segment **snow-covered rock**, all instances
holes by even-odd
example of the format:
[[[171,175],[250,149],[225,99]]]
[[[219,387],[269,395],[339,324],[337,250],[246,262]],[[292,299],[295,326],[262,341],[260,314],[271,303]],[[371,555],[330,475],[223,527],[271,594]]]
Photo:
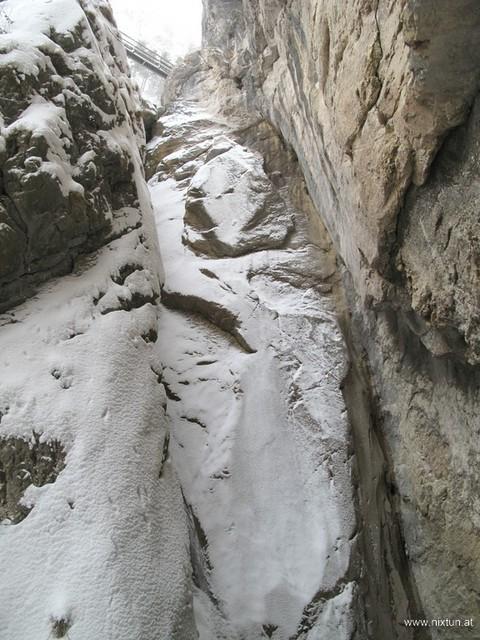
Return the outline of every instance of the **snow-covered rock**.
[[[6,312],[0,316],[0,633],[2,640],[46,640],[50,638],[123,640],[194,639],[187,522],[179,483],[164,454],[168,447],[168,427],[164,409],[166,398],[153,361],[153,345],[157,337],[161,266],[149,195],[144,177],[140,147],[144,144],[136,100],[129,82],[125,54],[118,43],[108,4],[102,0],[7,0],[0,5],[5,20],[0,24],[0,308]],[[40,282],[66,271],[71,274],[38,287]],[[11,305],[31,294],[35,285],[36,295],[19,306]]]
[[[166,394],[158,381],[153,359],[153,343],[157,334],[157,312],[153,302],[159,291],[156,245],[145,240],[149,225],[135,229],[109,244],[73,274],[47,286],[34,298],[5,316],[0,331],[0,503],[3,489],[12,497],[0,511],[0,561],[2,569],[0,584],[0,626],[4,640],[38,640],[50,637],[67,637],[71,640],[86,640],[93,637],[123,639],[194,638],[190,610],[190,576],[186,520],[180,487],[170,465],[162,459],[169,426],[163,409]],[[49,463],[53,452],[61,447],[60,460]],[[7,454],[16,445],[15,459]],[[21,509],[12,498],[21,498]],[[25,479],[23,471],[33,473]]]
[[[186,225],[185,241],[193,248],[215,256],[235,256],[255,250],[281,247],[293,228],[293,215],[284,199],[272,188],[263,170],[263,159],[238,145],[229,148],[215,143],[201,168],[195,174],[188,187],[185,219]]]
[[[478,551],[480,512],[478,489],[480,375],[479,269],[480,205],[480,4],[474,0],[374,0],[204,0],[204,48],[194,67],[176,73],[175,95],[180,95],[182,81],[190,96],[193,87],[224,114],[257,109],[294,149],[316,207],[348,271],[349,306],[357,327],[352,341],[359,354],[366,354],[373,392],[370,413],[387,456],[385,480],[402,532],[398,552],[403,554],[404,584],[410,584],[408,600],[421,612],[410,617],[467,619],[480,616],[480,556]],[[434,640],[470,640],[471,627],[429,629]],[[396,638],[406,629],[396,623],[390,630],[380,626],[373,637]],[[371,457],[364,454],[365,478],[369,482]],[[378,601],[385,590],[373,587]]]
[[[346,371],[346,352],[336,318],[335,297],[332,292],[337,280],[334,255],[323,228],[296,206],[287,185],[281,194],[263,169],[260,154],[235,142],[235,133],[225,128],[219,145],[218,125],[193,105],[176,105],[173,116],[165,116],[159,123],[163,138],[152,140],[152,151],[176,137],[176,129],[183,131],[182,157],[186,165],[192,160],[188,150],[209,139],[192,178],[177,181],[172,177],[180,168],[165,166],[150,182],[165,273],[161,299],[168,310],[162,311],[155,352],[167,396],[171,459],[179,478],[189,518],[195,589],[194,609],[201,640],[323,638],[348,639],[356,628],[362,638],[364,619],[360,580],[349,424],[340,386]],[[210,228],[200,243],[191,241],[192,199],[202,199]],[[196,118],[198,127],[186,127]]]
[[[75,260],[81,254],[96,249],[125,228],[124,208],[138,206],[138,197],[132,177],[139,145],[144,141],[139,106],[130,81],[127,61],[123,47],[119,42],[108,3],[103,0],[38,0],[33,4],[28,0],[4,0],[1,7],[3,19],[0,36],[0,312],[32,294],[36,285],[50,277],[71,271]]]
[[[0,24],[0,96],[11,95],[2,107],[0,138],[0,288],[0,433],[0,635],[8,640],[44,640],[48,638],[132,640],[357,640],[414,637],[399,621],[410,616],[415,601],[401,542],[383,445],[377,433],[365,360],[354,343],[334,250],[311,202],[293,154],[256,113],[229,127],[195,103],[177,102],[153,128],[145,166],[151,183],[148,195],[142,166],[140,113],[107,3],[101,0],[23,0],[3,0]],[[232,109],[238,104],[241,77],[228,79],[238,90]],[[149,197],[153,198],[158,241]],[[274,64],[274,51],[264,57]]]

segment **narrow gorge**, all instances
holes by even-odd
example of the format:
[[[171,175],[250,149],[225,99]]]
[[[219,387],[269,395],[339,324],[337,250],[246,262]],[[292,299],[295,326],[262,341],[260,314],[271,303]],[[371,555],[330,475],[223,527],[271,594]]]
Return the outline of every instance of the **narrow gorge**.
[[[480,638],[479,317],[479,172],[480,5],[474,0],[203,0],[203,44],[170,71],[159,110],[141,99],[110,2],[99,0],[0,0],[0,640],[408,640],[473,640]]]

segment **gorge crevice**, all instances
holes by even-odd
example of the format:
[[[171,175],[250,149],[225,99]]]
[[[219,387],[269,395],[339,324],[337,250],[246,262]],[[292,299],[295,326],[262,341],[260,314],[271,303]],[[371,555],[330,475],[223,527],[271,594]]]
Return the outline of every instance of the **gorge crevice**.
[[[175,313],[163,313],[157,351],[168,387],[167,414],[172,429],[170,450],[190,515],[195,580],[194,607],[202,638],[304,638],[335,633],[335,638],[428,638],[428,633],[404,629],[402,620],[419,616],[421,604],[407,562],[402,537],[393,472],[387,458],[371,388],[366,355],[359,352],[342,282],[342,272],[327,234],[310,199],[294,155],[265,121],[241,122],[210,116],[197,103],[184,101],[169,105],[147,150],[147,163],[153,176],[150,182],[165,271],[162,302]],[[255,620],[255,607],[224,587],[224,573],[234,571],[227,554],[216,558],[223,543],[222,525],[231,540],[244,527],[260,528],[269,520],[269,534],[265,537],[251,531],[244,543],[267,545],[265,572],[271,571],[272,533],[288,517],[287,492],[277,493],[273,504],[255,510],[255,503],[271,500],[269,482],[261,477],[271,465],[279,463],[284,455],[277,451],[270,461],[257,462],[264,454],[259,442],[249,444],[250,472],[245,476],[258,478],[254,495],[235,483],[246,462],[245,453],[238,453],[235,441],[242,438],[244,419],[237,407],[252,401],[241,374],[234,383],[234,417],[229,405],[224,369],[229,361],[229,378],[238,368],[239,353],[235,346],[230,356],[223,332],[236,324],[250,344],[244,366],[249,370],[249,358],[253,356],[257,367],[273,353],[274,361],[283,362],[285,381],[270,382],[256,369],[257,392],[279,393],[278,406],[284,393],[293,420],[283,436],[279,414],[269,447],[300,429],[311,434],[294,457],[319,459],[331,481],[340,477],[338,464],[346,465],[341,499],[336,507],[351,519],[351,530],[344,543],[345,567],[332,587],[317,586],[288,622],[279,615],[276,596],[265,599],[259,619]],[[322,381],[323,359],[335,350],[315,340],[315,324],[322,326],[328,325],[341,345],[332,365],[340,370],[333,388]],[[261,602],[262,578],[255,590],[246,577],[258,561],[253,553],[242,558],[242,573],[232,580]],[[319,352],[313,369],[307,367],[297,332],[284,331],[290,324],[297,325],[300,320],[310,326],[302,344]],[[281,218],[270,213],[280,209],[270,195],[275,188],[282,195],[285,242],[275,248]],[[334,441],[327,438],[324,455],[317,437],[325,430],[325,417],[337,433]],[[278,588],[288,588],[287,559],[277,565]],[[348,606],[334,616],[328,609],[349,591]],[[228,437],[218,440],[219,414],[228,420]],[[257,440],[273,421],[263,412]],[[312,549],[306,531],[294,546]],[[283,346],[279,353],[274,336],[279,321]],[[257,406],[247,419],[256,424],[261,407]],[[236,555],[243,554],[241,541],[231,543]],[[288,555],[290,532],[280,543]],[[341,423],[345,433],[342,445],[337,442]],[[218,510],[216,527],[211,524],[212,510]],[[263,326],[269,326],[268,340],[264,345]],[[331,405],[344,406],[337,418]],[[209,493],[202,494],[197,486],[205,483]],[[203,441],[209,454],[196,450]],[[320,484],[315,491],[325,495],[326,488]],[[312,410],[320,404],[325,416]],[[249,521],[241,512],[248,505]],[[192,216],[191,202],[200,213]],[[239,247],[250,246],[239,253],[231,238]],[[273,246],[262,248],[266,237]],[[304,518],[295,507],[296,519]],[[217,505],[221,495],[226,506]]]
[[[165,108],[157,114],[139,101],[109,5],[105,0],[0,0],[0,566],[0,629],[7,640],[45,640],[49,638],[129,640],[468,640],[476,636],[470,625],[438,629],[432,620],[476,620],[480,610],[479,481],[478,183],[480,10],[474,1],[361,0],[340,5],[332,0],[204,0],[204,44],[175,68],[165,88]],[[407,626],[412,618],[428,621],[428,628]]]

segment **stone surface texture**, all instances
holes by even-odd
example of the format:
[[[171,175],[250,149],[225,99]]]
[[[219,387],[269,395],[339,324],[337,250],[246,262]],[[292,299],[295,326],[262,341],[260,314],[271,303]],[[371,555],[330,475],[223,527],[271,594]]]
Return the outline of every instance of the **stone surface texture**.
[[[204,49],[200,58],[191,60],[192,75],[183,84],[226,116],[234,112],[268,118],[296,153],[312,199],[345,266],[348,306],[354,321],[353,342],[371,374],[374,415],[387,459],[387,474],[401,519],[406,552],[421,606],[428,618],[479,616],[479,569],[478,434],[479,372],[478,275],[479,227],[478,116],[480,9],[477,2],[421,2],[296,0],[286,3],[275,0],[204,0]],[[431,630],[443,638],[471,638],[470,629]],[[186,68],[177,71],[177,84],[169,92],[179,94]]]
[[[308,195],[298,164],[266,121],[225,125],[194,102],[175,102],[160,119],[146,155],[152,165],[163,155],[150,182],[165,276],[156,353],[162,369],[157,372],[167,394],[166,411],[170,426],[169,455],[180,481],[189,519],[193,570],[195,619],[201,640],[320,639],[414,638],[412,632],[398,625],[395,619],[414,615],[416,606],[398,532],[396,514],[382,477],[386,463],[369,419],[360,362],[353,374],[348,365],[350,353],[338,321],[344,314],[344,297],[334,249]],[[355,453],[358,446],[365,452],[368,462]],[[352,430],[350,415],[359,416]]]
[[[57,0],[44,10],[32,13],[26,2],[5,0],[0,18],[0,206],[0,312],[32,294],[35,285],[51,277],[71,271],[78,256],[99,247],[119,232],[119,220],[125,219],[125,209],[139,205],[133,177],[134,163],[124,133],[128,128],[141,144],[143,137],[143,126],[130,80],[126,55],[117,38],[110,7],[107,2],[80,2],[75,6]]]
[[[479,285],[480,5],[474,0],[204,0],[204,47],[176,67],[166,87],[163,116],[138,102],[108,2],[97,0],[0,0],[0,567],[0,635],[7,640],[47,638],[145,640],[471,640],[472,628],[409,629],[405,618],[480,620],[480,533],[479,418],[480,360]]]

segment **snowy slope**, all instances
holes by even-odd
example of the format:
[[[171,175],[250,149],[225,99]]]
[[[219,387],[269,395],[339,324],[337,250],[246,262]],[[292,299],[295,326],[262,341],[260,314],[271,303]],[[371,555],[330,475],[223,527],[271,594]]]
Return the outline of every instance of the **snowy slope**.
[[[0,5],[8,16],[7,33],[0,35],[0,64],[35,80],[33,91],[18,117],[11,111],[8,123],[1,121],[0,156],[15,135],[46,141],[47,156],[35,161],[60,186],[66,198],[87,192],[79,182],[80,166],[90,164],[93,172],[105,163],[125,181],[114,190],[105,189],[105,207],[110,225],[109,243],[98,237],[99,250],[76,259],[72,274],[44,285],[31,300],[0,315],[0,637],[4,640],[45,640],[59,636],[75,640],[152,640],[197,637],[192,625],[187,523],[179,484],[164,454],[167,425],[164,409],[165,394],[153,364],[153,346],[157,333],[161,264],[138,144],[142,141],[136,119],[136,104],[126,76],[113,78],[115,62],[108,41],[107,3],[99,1],[51,0],[8,0]],[[86,46],[65,55],[78,85],[67,78],[52,78],[68,97],[79,95],[99,116],[94,133],[82,110],[64,110],[61,99],[50,100],[50,57],[61,52],[49,38],[50,34],[68,44],[71,33],[84,39]],[[109,93],[116,111],[108,118],[81,89],[94,68],[95,81]],[[75,166],[75,141],[69,126],[75,121],[98,145]],[[51,235],[59,222],[54,219],[43,222],[44,233]],[[103,95],[96,84],[90,86],[96,98]],[[53,468],[51,459],[55,451],[61,459]],[[27,486],[19,506],[13,500]],[[99,191],[100,174],[91,192]],[[40,204],[43,193],[39,188],[36,201]],[[44,479],[38,469],[49,470]],[[119,46],[120,64],[125,54]],[[34,205],[28,214],[39,214]],[[127,172],[123,177],[116,164]]]
[[[264,172],[260,155],[236,143],[232,132],[222,128],[194,105],[175,106],[175,114],[160,119],[161,136],[150,143],[152,156],[161,149],[170,150],[150,184],[166,278],[161,298],[168,309],[160,314],[159,339],[154,351],[162,365],[162,378],[167,390],[167,415],[171,424],[170,451],[188,505],[195,585],[195,615],[202,640],[228,639],[297,638],[347,640],[355,628],[357,584],[350,567],[355,551],[356,528],[350,472],[349,432],[340,386],[345,370],[345,355],[330,289],[335,272],[334,256],[305,213],[294,208],[285,189],[278,190]]]
[[[120,310],[102,314],[102,298],[96,306],[94,300],[102,292],[120,287],[110,279],[126,264],[137,264],[137,281],[159,290],[151,259],[158,256],[139,241],[140,231],[133,230],[101,251],[93,265],[46,288],[36,298],[10,314],[11,322],[0,329],[0,405],[3,413],[0,434],[31,440],[33,430],[44,440],[59,440],[66,450],[65,468],[54,483],[38,488],[30,486],[23,500],[33,509],[21,523],[0,525],[0,626],[4,640],[47,640],[57,619],[68,621],[68,637],[72,640],[100,637],[118,640],[173,638],[188,598],[188,566],[186,526],[180,489],[168,463],[159,479],[166,425],[162,407],[165,395],[151,367],[152,349],[149,334],[156,331],[157,314],[150,302],[130,311]]]

